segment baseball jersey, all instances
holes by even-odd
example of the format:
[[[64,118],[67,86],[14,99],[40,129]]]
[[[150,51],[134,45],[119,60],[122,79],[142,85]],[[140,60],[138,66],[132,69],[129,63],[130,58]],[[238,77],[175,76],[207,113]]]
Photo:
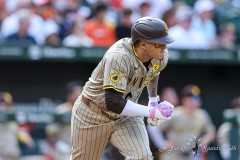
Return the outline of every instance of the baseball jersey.
[[[103,109],[106,109],[105,102],[104,93],[104,89],[108,89],[111,88],[119,92],[123,93],[124,98],[137,102],[140,95],[144,87],[148,85],[149,81],[155,77],[160,74],[160,72],[166,67],[168,60],[168,52],[166,48],[165,53],[165,57],[161,60],[152,59],[149,64],[147,68],[144,65],[137,57],[137,53],[134,50],[134,46],[133,46],[130,38],[123,38],[117,42],[109,48],[101,61],[95,69],[92,74],[85,86],[83,91],[83,95],[89,99],[90,99],[92,103],[97,104],[97,106]]]
[[[183,106],[176,107],[174,111],[171,119],[166,121],[162,121],[159,126],[163,132],[166,136],[166,139],[171,141],[172,142],[173,142],[175,147],[179,147],[181,148],[169,154],[166,151],[162,158],[163,160],[176,159],[176,158],[180,160],[186,160],[192,156],[191,150],[192,150],[194,143],[195,145],[195,140],[197,140],[207,133],[215,133],[215,126],[214,126],[208,113],[204,110],[200,108],[199,108],[191,115],[190,116],[184,108]],[[185,149],[180,149],[183,148]]]

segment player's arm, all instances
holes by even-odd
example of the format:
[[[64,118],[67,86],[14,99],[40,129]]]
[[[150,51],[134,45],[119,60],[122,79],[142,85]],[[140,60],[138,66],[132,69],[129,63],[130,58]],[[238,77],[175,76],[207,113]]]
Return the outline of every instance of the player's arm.
[[[168,102],[163,102],[158,105],[160,106],[154,107],[146,106],[139,104],[136,103],[129,100],[124,99],[123,97],[123,93],[117,91],[113,89],[105,89],[105,100],[107,109],[111,111],[122,115],[131,116],[141,116],[153,118],[163,119],[167,119],[170,117],[174,107],[173,106],[173,105]]]
[[[149,83],[147,87],[149,97],[156,97],[157,95],[157,89],[158,83],[159,75],[155,77],[154,77]]]
[[[155,77],[149,82],[149,83],[147,87],[149,100],[148,105],[153,105],[153,106],[157,105],[160,100],[159,96],[157,94],[157,90],[159,75]]]
[[[124,93],[118,92],[115,90],[111,88],[109,89],[105,89],[105,96],[106,108],[111,111],[119,114],[123,111],[125,104],[126,106],[127,100],[123,98],[123,94]]]
[[[133,116],[140,116],[149,117],[150,107],[138,104],[133,102],[129,100],[124,99],[123,97],[123,93],[117,91],[113,89],[105,89],[105,96],[106,108],[111,111],[122,115]]]
[[[205,120],[204,131],[204,136],[203,134],[202,139],[203,145],[208,145],[212,142],[213,142],[216,137],[216,129],[213,123],[212,122],[210,115],[205,111],[203,111],[203,116]]]
[[[149,98],[148,102],[148,106],[150,107],[154,107],[158,106],[158,103],[160,100],[159,96],[157,94],[157,88],[159,76],[159,73],[157,76],[152,79],[149,83],[147,87],[148,93],[148,98]],[[149,118],[148,117],[147,122],[150,124],[154,126],[157,126],[159,124],[159,120],[157,119],[153,119]]]

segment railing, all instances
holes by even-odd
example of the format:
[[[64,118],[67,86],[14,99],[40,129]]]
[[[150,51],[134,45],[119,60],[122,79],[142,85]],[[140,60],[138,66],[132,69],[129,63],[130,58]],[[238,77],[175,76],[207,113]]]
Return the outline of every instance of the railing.
[[[35,46],[37,45],[29,46],[14,46],[2,45],[0,48],[0,61],[48,61],[53,62],[57,61],[64,62],[98,62],[102,58],[104,54],[107,50],[107,48],[72,48],[60,46]],[[169,62],[173,63],[182,64],[180,63],[189,64],[193,63],[210,64],[229,64],[240,65],[240,48],[239,48],[235,50],[214,49],[210,50],[177,50],[169,49]]]
[[[0,123],[2,122],[15,121],[19,123],[36,123],[34,124],[41,123],[47,123],[45,124],[52,123],[66,123],[70,124],[71,118],[71,113],[58,114],[53,111],[47,110],[46,111],[42,110],[38,110],[38,111],[29,109],[31,110],[20,110],[2,111],[0,113]]]

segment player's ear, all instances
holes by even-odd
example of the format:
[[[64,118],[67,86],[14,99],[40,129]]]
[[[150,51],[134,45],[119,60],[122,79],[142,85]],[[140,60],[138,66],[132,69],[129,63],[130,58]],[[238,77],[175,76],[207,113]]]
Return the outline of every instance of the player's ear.
[[[141,43],[141,47],[144,49],[146,49],[147,43],[143,41]]]

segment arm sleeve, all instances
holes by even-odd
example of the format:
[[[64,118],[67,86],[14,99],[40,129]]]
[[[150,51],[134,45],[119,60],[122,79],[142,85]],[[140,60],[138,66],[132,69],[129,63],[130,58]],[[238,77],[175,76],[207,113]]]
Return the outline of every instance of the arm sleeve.
[[[122,112],[127,102],[127,100],[123,98],[123,93],[115,91],[114,89],[105,89],[105,96],[106,108],[111,111],[119,114]]]
[[[113,89],[108,89],[106,90],[105,91],[105,96],[106,108],[111,111],[122,115],[129,116],[140,116],[149,117],[149,115],[150,107],[138,104],[129,100],[127,100],[123,98],[123,95],[120,91],[119,93]]]

